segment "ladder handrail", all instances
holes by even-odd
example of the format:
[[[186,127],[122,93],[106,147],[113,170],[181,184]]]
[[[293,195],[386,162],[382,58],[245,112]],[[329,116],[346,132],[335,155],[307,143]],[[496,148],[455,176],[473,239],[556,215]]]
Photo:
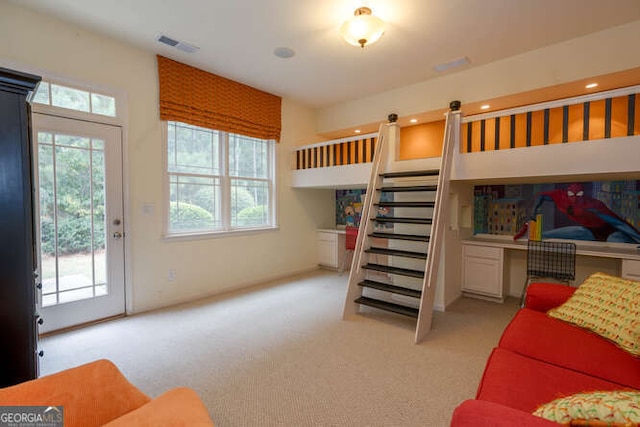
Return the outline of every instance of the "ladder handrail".
[[[461,111],[448,111],[446,117],[445,130],[436,197],[435,209],[428,248],[428,254],[422,290],[418,320],[416,329],[415,342],[420,343],[429,331],[431,326],[433,306],[441,253],[443,245],[448,205],[446,200],[449,190],[450,179],[454,149],[459,138],[459,134],[461,115]]]
[[[385,131],[388,125],[383,123],[379,126],[376,148],[372,162],[371,172],[361,213],[361,219],[352,259],[348,282],[348,289],[344,307],[343,318],[346,318],[355,312],[355,305],[353,302],[357,297],[361,296],[361,291],[357,283],[363,274],[361,267],[363,250],[363,246],[371,227],[370,214],[377,195],[376,189],[380,179],[380,165],[386,163],[386,157],[388,149],[387,138]]]

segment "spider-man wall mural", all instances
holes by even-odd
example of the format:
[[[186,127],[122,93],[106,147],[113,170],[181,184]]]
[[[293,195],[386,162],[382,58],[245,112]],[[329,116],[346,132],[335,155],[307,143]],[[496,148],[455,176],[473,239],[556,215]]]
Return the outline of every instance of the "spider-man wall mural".
[[[576,240],[588,240],[608,242],[640,243],[640,232],[637,227],[640,222],[640,181],[611,181],[601,182],[508,186],[500,186],[502,191],[495,191],[496,186],[492,186],[493,194],[516,194],[523,208],[524,215],[517,219],[519,229],[513,237],[515,241],[527,235],[528,220],[535,219],[537,214],[543,214],[543,238],[558,238]],[[476,201],[479,193],[488,194],[486,189],[480,191],[476,187]]]

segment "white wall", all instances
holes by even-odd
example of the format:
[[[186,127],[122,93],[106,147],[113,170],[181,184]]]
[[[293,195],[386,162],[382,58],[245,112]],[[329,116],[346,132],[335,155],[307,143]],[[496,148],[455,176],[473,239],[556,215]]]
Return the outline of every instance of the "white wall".
[[[315,140],[314,112],[287,99],[282,100],[282,140],[278,147],[278,194],[279,230],[257,234],[192,241],[167,241],[162,239],[163,223],[163,204],[166,200],[163,190],[163,156],[162,123],[159,119],[156,60],[155,55],[118,41],[8,3],[0,1],[0,61],[5,64],[17,64],[31,70],[41,70],[50,75],[124,91],[128,99],[128,122],[125,148],[129,178],[126,184],[130,214],[126,219],[128,227],[128,267],[130,275],[128,306],[135,312],[171,304],[314,268],[316,264],[315,243],[315,227],[333,223],[334,195],[330,190],[305,192],[290,188],[290,167],[292,147],[302,141]],[[154,206],[155,214],[145,216],[142,209],[145,204]],[[176,270],[176,281],[167,282],[167,268]]]

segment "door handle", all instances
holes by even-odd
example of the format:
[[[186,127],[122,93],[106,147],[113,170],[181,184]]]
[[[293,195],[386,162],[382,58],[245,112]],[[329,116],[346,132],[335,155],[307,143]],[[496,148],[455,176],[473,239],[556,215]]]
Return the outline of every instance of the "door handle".
[[[118,240],[122,238],[123,236],[124,235],[120,232],[117,231],[113,233],[113,238],[116,240]]]

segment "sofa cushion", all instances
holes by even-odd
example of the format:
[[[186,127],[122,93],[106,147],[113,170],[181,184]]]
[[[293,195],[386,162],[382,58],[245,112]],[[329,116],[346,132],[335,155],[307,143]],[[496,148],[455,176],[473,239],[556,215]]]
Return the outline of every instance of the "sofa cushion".
[[[64,427],[85,427],[100,426],[133,410],[147,403],[150,399],[127,380],[113,363],[107,360],[100,360],[0,390],[0,405],[12,405],[64,406]]]
[[[597,390],[619,390],[621,385],[527,357],[502,348],[495,348],[490,356],[477,392],[477,399],[494,402],[527,412],[532,412],[539,406],[560,397],[581,392]]]
[[[599,391],[587,393],[580,393],[560,398],[539,407],[533,414],[545,419],[566,425],[574,425],[578,423],[592,425],[599,420],[607,426],[619,426],[624,427],[634,424],[640,423],[640,391]]]
[[[213,427],[214,425],[210,417],[206,408],[194,390],[183,387],[179,387],[163,394],[137,409],[105,425],[105,427],[155,426],[154,427],[166,426],[177,427]]]
[[[557,423],[535,416],[530,413],[511,408],[491,402],[476,400],[467,400],[458,406],[454,411],[451,422],[450,427],[511,427],[519,426],[538,427],[558,427]]]
[[[640,389],[640,360],[619,348],[611,342],[595,334],[562,321],[550,317],[540,312],[524,308],[519,311],[506,328],[499,342],[499,346],[517,353],[543,361],[598,377],[628,387]]]
[[[530,284],[527,288],[527,292],[525,298],[525,307],[536,311],[545,312],[564,303],[573,295],[577,288],[561,284],[553,283],[536,282]]]
[[[572,297],[560,306],[547,312],[550,316],[579,326],[590,330],[614,342],[624,350],[636,356],[640,356],[640,282],[625,279],[602,273],[594,273],[581,284]]]

